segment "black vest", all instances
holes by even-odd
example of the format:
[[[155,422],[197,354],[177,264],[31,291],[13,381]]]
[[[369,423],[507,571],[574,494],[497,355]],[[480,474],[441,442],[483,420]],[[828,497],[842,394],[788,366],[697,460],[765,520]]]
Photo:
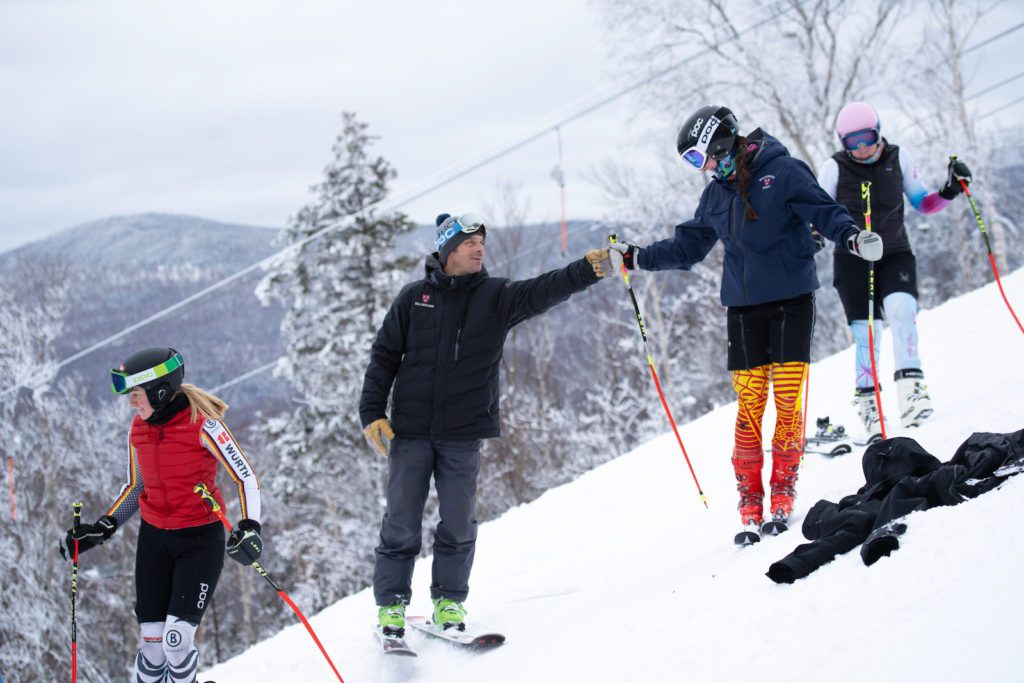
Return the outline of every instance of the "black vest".
[[[832,155],[839,168],[836,192],[836,200],[847,208],[859,227],[865,228],[864,205],[861,193],[861,183],[866,180],[871,182],[870,195],[872,230],[878,232],[882,238],[885,255],[912,251],[904,224],[903,176],[899,161],[898,146],[887,143],[878,161],[865,165],[852,160],[844,150]]]

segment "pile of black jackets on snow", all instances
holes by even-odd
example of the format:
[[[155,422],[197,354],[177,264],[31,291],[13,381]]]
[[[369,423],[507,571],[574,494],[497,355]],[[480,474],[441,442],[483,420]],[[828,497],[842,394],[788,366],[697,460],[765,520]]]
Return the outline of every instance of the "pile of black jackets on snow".
[[[899,548],[899,537],[907,528],[902,518],[912,512],[939,506],[954,505],[994,489],[1011,476],[1024,470],[1024,429],[1009,434],[975,433],[964,442],[948,462],[943,463],[927,452],[912,438],[896,437],[870,445],[863,455],[864,486],[838,503],[821,500],[812,507],[802,525],[802,533],[811,542],[797,547],[790,555],[771,565],[767,574],[776,583],[792,583],[860,544],[863,563],[870,565]]]

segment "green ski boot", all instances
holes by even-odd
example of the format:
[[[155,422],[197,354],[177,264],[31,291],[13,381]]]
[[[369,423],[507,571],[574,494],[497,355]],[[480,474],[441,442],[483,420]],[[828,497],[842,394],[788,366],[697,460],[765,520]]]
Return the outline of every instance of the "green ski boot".
[[[397,604],[379,607],[378,615],[379,625],[385,635],[392,635],[400,638],[404,637],[405,627],[405,604]]]
[[[461,602],[444,598],[433,599],[434,608],[433,623],[445,630],[453,628],[459,631],[465,631],[465,619],[466,611]]]

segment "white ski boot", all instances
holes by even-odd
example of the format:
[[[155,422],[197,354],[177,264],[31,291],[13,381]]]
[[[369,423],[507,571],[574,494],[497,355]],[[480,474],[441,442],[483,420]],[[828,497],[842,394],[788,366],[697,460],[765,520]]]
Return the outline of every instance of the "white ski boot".
[[[859,417],[867,435],[867,443],[872,443],[881,440],[881,423],[876,402],[874,387],[857,388],[855,393],[854,402],[857,408]]]
[[[933,406],[925,384],[923,372],[919,369],[904,369],[896,371],[895,379],[898,392],[901,424],[903,428],[916,427],[933,414]]]

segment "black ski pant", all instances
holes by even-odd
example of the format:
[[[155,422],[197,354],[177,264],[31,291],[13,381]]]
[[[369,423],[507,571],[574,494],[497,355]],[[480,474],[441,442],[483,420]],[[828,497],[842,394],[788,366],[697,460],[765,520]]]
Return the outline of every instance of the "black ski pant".
[[[409,604],[413,570],[422,545],[422,522],[431,476],[434,476],[439,502],[440,519],[434,535],[431,597],[464,601],[468,594],[468,583],[474,557],[478,523],[475,517],[477,481],[480,463],[481,440],[436,440],[395,438],[392,442],[389,457],[389,478],[387,488],[387,508],[381,524],[380,543],[375,552],[374,592],[377,605]]]
[[[139,623],[164,621],[168,615],[173,615],[196,625],[200,622],[212,598],[223,567],[225,552],[225,532],[220,521],[196,527],[171,530],[160,529],[142,520],[139,532],[136,559],[136,615]]]

